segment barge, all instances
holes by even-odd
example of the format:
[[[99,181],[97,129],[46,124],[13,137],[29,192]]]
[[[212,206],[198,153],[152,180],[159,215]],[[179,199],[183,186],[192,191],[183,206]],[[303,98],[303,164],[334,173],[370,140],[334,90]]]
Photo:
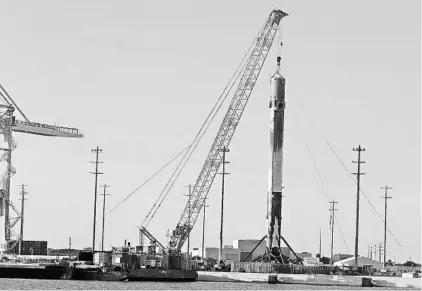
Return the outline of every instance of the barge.
[[[70,279],[71,275],[69,273],[69,266],[67,265],[50,264],[30,263],[22,263],[4,262],[0,262],[0,278],[14,278],[37,279]]]
[[[112,251],[106,252],[96,252],[87,256],[87,254],[80,254],[79,258],[85,261],[73,262],[70,267],[71,279],[76,280],[118,281],[196,281],[198,277],[197,271],[193,269],[188,259],[180,255],[172,256],[161,254],[155,252],[155,246],[148,248],[148,252],[143,252],[143,247],[132,248],[129,246],[122,247],[114,247]]]

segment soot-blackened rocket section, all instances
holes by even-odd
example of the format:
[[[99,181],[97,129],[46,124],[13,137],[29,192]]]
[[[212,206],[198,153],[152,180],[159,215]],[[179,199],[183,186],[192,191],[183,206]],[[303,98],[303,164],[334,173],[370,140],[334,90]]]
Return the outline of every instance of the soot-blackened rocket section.
[[[267,245],[269,251],[273,252],[274,249],[278,249],[281,232],[281,214],[282,192],[282,174],[283,152],[284,126],[285,92],[285,79],[280,73],[278,68],[276,72],[271,78],[270,82],[271,90],[270,102],[269,106],[270,112],[270,161],[271,163],[269,171],[269,187],[267,201],[268,240]],[[280,56],[277,59],[278,67],[280,63]]]

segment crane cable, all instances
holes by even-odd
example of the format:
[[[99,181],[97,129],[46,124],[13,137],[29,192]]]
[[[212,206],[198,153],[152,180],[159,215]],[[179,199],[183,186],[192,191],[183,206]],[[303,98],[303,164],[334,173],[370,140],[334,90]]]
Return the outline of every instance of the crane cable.
[[[231,77],[214,106],[199,130],[182,159],[179,163],[176,169],[171,176],[158,197],[153,206],[145,218],[142,224],[147,227],[167,196],[168,194],[189,160],[191,156],[197,147],[200,141],[207,131],[210,125],[219,111],[222,105],[227,98],[237,80],[238,80],[241,73],[244,69],[247,63],[245,60],[259,36],[265,24],[261,28],[256,36]],[[155,207],[157,202],[161,199],[157,207]],[[230,87],[227,91],[227,89],[230,85]],[[175,177],[173,181],[171,180]]]
[[[329,142],[327,138],[321,130],[320,131],[322,136],[324,140],[324,141],[331,151],[333,152],[337,159],[340,163],[345,171],[347,172],[349,176],[356,185],[358,183],[357,182],[351,173],[347,168],[344,163],[341,159],[340,157]],[[382,223],[384,223],[384,221],[377,211],[372,203],[365,193],[364,193],[362,189],[360,189],[360,191],[367,201]],[[390,229],[387,227],[388,232],[389,232],[399,246],[404,251],[403,247],[401,245],[396,238]],[[292,91],[292,95],[295,95],[296,99],[302,108],[304,107],[298,96],[293,92]]]
[[[147,179],[139,186],[122,200],[122,201],[110,210],[106,215],[107,216],[108,215],[126,201],[133,195],[141,188],[151,180],[169,165],[175,160],[184,152],[188,149],[186,148],[180,152],[168,162],[157,171],[151,176]]]
[[[233,79],[233,75],[232,77],[221,95],[214,106],[204,122],[201,127],[191,144],[187,148],[187,150],[173,173],[169,179],[149,212],[145,218],[142,224],[147,227],[161,205],[164,200],[187,163],[198,145],[200,141],[206,132],[209,126],[218,112],[226,98],[228,93],[226,95],[221,103],[220,102],[222,98],[224,93],[227,89],[227,87]],[[210,117],[214,112],[214,115],[210,118]],[[171,180],[175,177],[173,181]],[[157,205],[158,201],[160,203]]]
[[[300,124],[298,116],[295,110],[294,111],[294,106],[292,106],[294,115],[298,125],[300,132],[300,134],[305,144],[311,158],[314,167],[323,190],[328,202],[330,201],[328,196],[328,192],[325,186],[319,170],[316,163],[315,159],[312,153],[308,142],[306,138],[304,137],[303,132],[304,132]],[[344,243],[348,252],[349,252],[349,249],[347,243],[345,239],[338,219],[335,215],[335,220],[336,222]]]
[[[343,168],[348,174],[356,185],[357,183],[357,182],[350,172],[347,169],[347,168],[343,162],[340,158],[338,154],[331,145],[328,141],[324,135],[323,136],[324,140],[327,145],[334,154],[342,166]],[[374,211],[383,223],[385,222],[376,210],[374,206],[371,202],[369,198],[367,196],[363,191],[364,190],[360,189],[360,193],[365,197],[367,201],[370,205]],[[395,240],[402,250],[403,252],[404,250],[403,248],[396,238],[390,229],[387,226],[387,229],[388,231]]]

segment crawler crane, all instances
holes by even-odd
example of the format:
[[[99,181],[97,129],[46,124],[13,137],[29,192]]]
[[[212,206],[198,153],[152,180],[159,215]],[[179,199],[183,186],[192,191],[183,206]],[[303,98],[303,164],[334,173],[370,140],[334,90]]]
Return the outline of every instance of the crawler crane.
[[[179,253],[190,232],[194,226],[200,212],[204,206],[209,191],[222,161],[223,152],[219,149],[228,148],[248,101],[277,33],[281,19],[288,15],[280,10],[273,10],[270,14],[258,36],[254,47],[246,62],[245,68],[225,116],[194,186],[189,200],[175,229],[172,234],[169,247],[169,251]],[[189,210],[189,203],[191,206]]]
[[[244,65],[239,74],[240,78],[230,104],[203,166],[192,190],[187,203],[176,227],[172,232],[168,247],[164,252],[175,256],[180,254],[182,247],[194,226],[200,212],[204,206],[209,191],[219,168],[222,162],[223,154],[221,149],[228,148],[248,101],[277,33],[282,18],[288,15],[280,10],[273,10],[268,17],[251,47],[250,52],[245,59]],[[143,226],[142,230],[146,229]]]

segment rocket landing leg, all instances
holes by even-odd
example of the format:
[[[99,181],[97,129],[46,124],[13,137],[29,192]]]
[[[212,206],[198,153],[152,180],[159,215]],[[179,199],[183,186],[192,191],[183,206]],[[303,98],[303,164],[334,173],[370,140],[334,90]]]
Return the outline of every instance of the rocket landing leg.
[[[268,216],[268,238],[267,247],[271,252],[276,251],[278,251],[279,247],[279,241],[281,233],[281,202],[282,192],[271,192],[269,201],[270,203],[269,208],[270,212]]]
[[[252,259],[251,261],[254,262],[262,262],[286,264],[291,264],[289,263],[303,265],[302,259],[299,257],[297,255],[282,235],[279,237],[277,243],[278,243],[278,247],[273,247],[271,251],[267,246],[267,248],[265,253],[259,256]],[[294,255],[295,255],[296,259],[293,259],[282,254],[280,247],[280,237],[286,245]],[[258,244],[257,246],[261,243],[262,239]],[[264,238],[267,237],[266,235]]]

